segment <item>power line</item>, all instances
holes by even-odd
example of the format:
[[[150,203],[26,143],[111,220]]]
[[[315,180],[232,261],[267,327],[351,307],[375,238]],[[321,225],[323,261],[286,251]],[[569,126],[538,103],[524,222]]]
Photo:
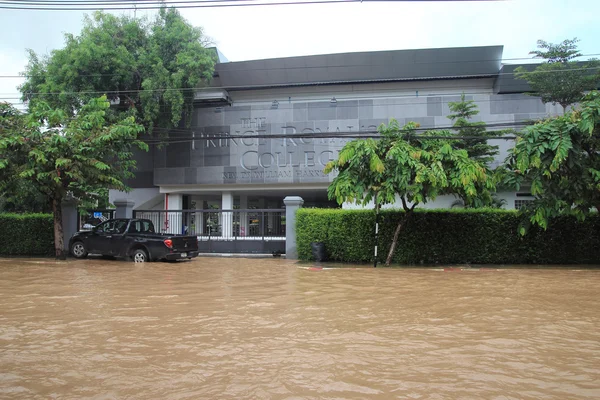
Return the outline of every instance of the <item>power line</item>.
[[[479,128],[504,128],[509,129],[515,127],[534,125],[536,121],[531,120],[527,121],[506,121],[484,122],[486,125],[476,126],[449,126],[425,127],[415,128],[410,131],[420,131],[441,130],[457,130],[459,131],[464,129]],[[169,128],[155,127],[154,130],[186,134],[197,134],[204,135],[201,137],[214,137],[212,135],[217,138],[221,135],[230,135],[230,133],[207,133],[202,130],[206,127],[186,128]],[[310,130],[313,132],[304,132],[284,135],[298,135],[303,137],[306,135],[319,135],[324,134],[339,135],[375,132],[378,131],[368,130],[324,132],[314,132],[318,129],[307,128],[306,130]],[[505,129],[492,130],[495,132],[500,131]],[[268,136],[271,134],[255,134]],[[249,136],[241,134],[242,137],[247,137]],[[250,131],[255,131],[254,129],[250,129]],[[410,121],[410,117],[406,119]]]
[[[279,139],[290,140],[311,139],[309,140],[332,139],[380,139],[383,137],[379,134],[356,134],[343,136],[335,135],[301,136],[292,137],[284,135],[269,135],[259,136],[259,135],[215,137],[205,138],[191,138],[139,139],[148,144],[181,144],[207,140],[226,140],[265,139],[274,140]],[[420,135],[402,134],[401,137],[405,139],[430,140],[494,140],[516,140],[518,136],[489,137],[467,136],[452,135],[448,136],[428,135]],[[430,129],[432,132],[434,129]]]
[[[265,68],[237,68],[233,69],[225,67],[221,72],[226,73],[242,71],[245,72],[263,71],[284,70],[304,70],[330,68],[355,67],[373,67],[373,64],[355,64],[349,65],[345,64],[333,65],[328,65],[324,66],[279,67]],[[394,64],[395,66],[404,65],[424,65],[457,64],[469,64],[498,61],[501,62],[505,61],[534,60],[532,57],[522,57],[518,58],[479,59],[453,61],[420,61],[406,63]],[[129,76],[137,72],[131,71],[124,73],[98,74],[78,74],[77,77],[101,77],[124,76]],[[0,75],[0,79],[4,78],[17,79],[23,79],[32,78],[38,76],[42,77],[46,74],[29,75],[21,74],[19,75]],[[258,60],[250,60],[248,61],[238,61],[223,63],[219,64],[225,66],[240,63],[251,63]],[[589,54],[583,54],[577,57],[589,57],[600,56],[600,53],[593,53]],[[296,56],[288,58],[316,57],[314,56]],[[542,65],[542,63],[523,64],[535,66]],[[497,73],[500,75],[511,75],[516,73]],[[417,50],[397,50],[400,51],[419,51]],[[431,79],[431,77],[418,78],[421,79]],[[592,67],[586,67],[583,69],[594,68]],[[268,61],[268,59],[257,61]],[[505,64],[511,66],[516,64]],[[328,56],[326,55],[315,55],[318,56]],[[472,77],[472,74],[465,76]],[[579,62],[584,63],[587,61],[580,61]],[[578,69],[569,69],[573,71]]]
[[[19,6],[33,6],[37,5],[50,6],[79,5],[80,6],[107,5],[121,5],[129,7],[137,4],[156,5],[175,8],[174,4],[186,4],[232,2],[230,3],[241,2],[260,1],[258,0],[168,0],[167,2],[156,0],[72,0],[15,0],[0,0],[0,4]]]
[[[364,2],[360,0],[308,0],[306,1],[267,2],[233,2],[217,4],[195,4],[174,6],[174,8],[180,9],[193,8],[209,8],[232,7],[259,6],[270,6],[293,5],[323,4],[350,3]],[[72,11],[115,10],[146,10],[161,9],[164,5],[155,5],[136,7],[127,6],[119,7],[108,6],[106,7],[40,7],[28,7],[16,6],[16,4],[11,4],[11,6],[0,5],[0,9],[25,10],[52,11]],[[371,2],[387,0],[364,0]],[[405,0],[393,0],[396,1],[407,1]],[[200,1],[197,3],[204,3],[204,1]]]
[[[394,2],[441,2],[450,0],[317,0],[274,2],[254,2],[254,0],[237,0],[225,2],[218,4],[204,4],[209,1],[205,0],[192,1],[178,1],[175,3],[186,3],[182,5],[173,6],[173,8],[181,9],[190,8],[206,8],[229,7],[260,6],[302,5],[315,4],[359,3],[376,2],[385,2],[389,3]],[[166,5],[156,1],[152,5],[134,6],[126,5],[115,7],[113,2],[105,2],[105,6],[101,7],[93,4],[87,5],[79,5],[64,7],[51,7],[43,2],[29,3],[4,1],[0,3],[0,9],[23,10],[54,11],[82,11],[105,10],[150,10],[163,8]],[[457,2],[482,2],[501,1],[503,0],[451,0]]]
[[[11,5],[21,5],[26,4],[39,5],[57,5],[61,6],[64,4],[89,5],[96,4],[104,4],[109,5],[122,4],[131,7],[131,4],[138,4],[143,3],[152,4],[170,7],[174,4],[195,4],[197,3],[214,2],[210,0],[59,0],[1,0],[0,3],[5,3]],[[501,1],[499,0],[394,0],[392,1],[409,2],[441,2],[445,1],[460,2],[470,1],[474,2],[493,1]],[[217,0],[230,2],[243,1],[252,1],[250,0]]]
[[[372,95],[359,97],[355,96],[336,99],[337,103],[333,106],[329,98],[318,99],[310,98],[300,98],[292,97],[291,102],[282,99],[279,103],[280,109],[284,110],[284,104],[297,104],[301,102],[312,103],[327,103],[327,105],[315,108],[321,109],[326,108],[347,108],[358,107],[355,105],[342,103],[346,101],[376,100],[393,99],[424,99],[424,101],[396,102],[387,102],[384,104],[373,104],[368,107],[378,107],[396,106],[405,107],[419,105],[442,105],[451,102],[456,102],[460,100],[456,99],[444,99],[444,97],[460,97],[463,93],[466,96],[490,96],[490,98],[478,100],[477,99],[467,100],[477,104],[501,104],[507,102],[515,102],[536,100],[535,97],[524,96],[523,98],[515,100],[514,98],[491,98],[491,96],[505,97],[502,94],[498,95],[490,93],[480,92],[459,92],[455,93],[436,93],[417,96],[413,95],[388,95],[376,96]],[[239,104],[246,105],[249,103],[256,104],[272,104],[273,100],[240,101]],[[22,98],[10,97],[2,97],[0,94],[0,103],[9,100],[19,100]],[[28,105],[28,102],[10,102],[14,105]],[[436,97],[442,97],[439,101],[433,101],[427,100]],[[210,107],[204,107],[208,109],[223,107],[217,105]],[[159,112],[159,114],[171,115],[169,112]],[[238,104],[234,101],[233,105],[234,107]],[[463,87],[466,88],[480,88],[478,87]],[[275,95],[274,98],[282,98]],[[225,113],[228,110],[224,108]]]
[[[246,135],[242,134],[219,133],[215,134],[201,132],[202,127],[185,129],[178,128],[172,129],[155,127],[154,130],[170,133],[175,133],[186,134],[186,136],[171,136],[166,140],[173,139],[177,140],[182,139],[200,140],[219,139],[239,139],[262,138],[285,138],[289,139],[302,138],[336,138],[355,137],[362,138],[371,135],[375,135],[380,138],[381,136],[377,130],[349,131],[321,132],[308,132],[284,134],[259,134],[255,133]],[[505,122],[495,122],[484,125],[486,129],[491,128],[505,128],[498,131],[516,127],[520,127],[533,125],[535,122],[525,121],[516,122],[514,121],[509,121]],[[472,126],[440,126],[431,128],[421,127],[407,130],[413,132],[448,131],[455,130],[459,131],[477,127]],[[454,136],[453,134],[452,139],[476,139],[495,140],[516,139],[516,137],[510,136],[504,136],[500,137],[494,136],[487,137],[475,136]],[[201,136],[191,136],[197,134]],[[433,138],[438,138],[438,135]]]
[[[464,78],[491,78],[497,75],[483,74],[474,74],[470,75],[441,76],[435,76],[412,78],[402,80],[390,78],[391,79],[382,79],[367,81],[342,81],[324,82],[296,83],[255,85],[251,85],[232,87],[225,86],[198,88],[172,88],[140,89],[109,90],[95,91],[80,91],[76,92],[72,91],[54,92],[27,92],[26,95],[48,95],[97,94],[101,95],[106,94],[117,94],[122,93],[124,94],[137,93],[179,91],[198,91],[203,89],[218,90],[216,89],[228,90],[261,89],[283,87],[313,86],[352,83],[375,83],[398,82],[411,82],[431,80],[454,80]],[[600,70],[600,66],[593,67],[544,71],[537,71],[534,73],[550,74],[575,71],[583,71]],[[516,73],[502,73],[497,76],[516,75]]]
[[[378,96],[342,98],[336,100],[339,102],[333,107],[329,99],[301,99],[293,98],[292,104],[300,102],[315,103],[327,103],[327,105],[317,108],[321,109],[326,108],[349,108],[356,107],[356,105],[340,104],[345,101],[359,101],[362,99],[376,100],[381,99],[414,99],[418,98],[423,99],[435,97],[460,97],[463,93],[467,96],[486,95],[492,95],[489,93],[476,93],[463,92],[459,93],[438,94],[426,95],[422,95],[418,97],[412,96]],[[442,100],[435,102],[426,101],[398,102],[389,102],[385,104],[377,104],[369,105],[369,107],[405,106],[424,105],[429,105],[444,104],[452,101]],[[534,97],[524,97],[521,99],[516,100],[513,98],[494,98],[479,100],[467,100],[477,104],[499,103],[534,100]],[[273,100],[266,100],[264,101],[252,101],[253,104],[260,103],[267,104],[271,104]],[[14,99],[19,100],[21,98],[4,98],[0,96],[0,103],[6,100]],[[27,105],[27,102],[10,103],[16,105]],[[167,112],[162,112],[159,114],[171,114]],[[241,102],[239,103],[247,104],[247,101]],[[451,102],[456,102],[460,100],[454,100]],[[233,106],[237,105],[234,101]],[[214,106],[215,109],[220,106]],[[209,109],[214,107],[208,107]],[[284,102],[282,101],[280,105]]]
[[[382,139],[382,134],[365,133],[359,134],[354,133],[353,135],[325,134],[316,136],[314,135],[294,136],[275,134],[277,135],[249,135],[245,136],[237,135],[233,135],[220,137],[180,138],[150,139],[139,139],[148,144],[180,144],[189,143],[197,141],[214,140],[226,140],[265,139],[275,140],[276,139],[293,140],[308,139],[312,140],[327,139]],[[431,140],[516,140],[518,136],[488,137],[452,135],[448,136],[430,135],[413,135],[406,133],[400,136],[405,139]],[[427,131],[434,131],[437,129],[430,129]]]

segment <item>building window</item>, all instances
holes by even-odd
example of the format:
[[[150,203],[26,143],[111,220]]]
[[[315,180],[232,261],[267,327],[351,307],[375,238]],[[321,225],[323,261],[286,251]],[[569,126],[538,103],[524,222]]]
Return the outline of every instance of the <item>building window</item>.
[[[533,202],[533,200],[527,200],[519,199],[514,201],[514,205],[515,209],[519,209],[525,205],[529,203]]]

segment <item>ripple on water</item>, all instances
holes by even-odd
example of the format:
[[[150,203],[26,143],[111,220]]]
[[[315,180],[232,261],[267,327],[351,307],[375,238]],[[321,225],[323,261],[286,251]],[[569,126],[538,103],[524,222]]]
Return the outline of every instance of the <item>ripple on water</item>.
[[[141,265],[121,261],[87,260],[60,262],[18,259],[0,259],[0,397],[10,399],[35,398],[90,399],[187,399],[210,398],[241,399],[374,399],[406,398],[439,399],[600,399],[600,296],[600,271],[556,269],[549,270],[456,268],[418,269],[326,268],[314,270],[285,259],[230,259],[202,258],[183,264],[154,263]]]

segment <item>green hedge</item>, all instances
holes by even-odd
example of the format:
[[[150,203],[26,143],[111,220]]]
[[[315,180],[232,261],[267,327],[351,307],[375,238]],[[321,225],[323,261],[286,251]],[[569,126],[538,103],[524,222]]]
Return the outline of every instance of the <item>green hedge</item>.
[[[393,262],[397,264],[458,264],[462,263],[487,264],[600,264],[600,218],[595,214],[581,223],[571,217],[562,217],[552,220],[549,228],[545,231],[533,227],[525,237],[518,234],[518,226],[522,217],[514,210],[417,210],[401,235]],[[375,216],[373,210],[309,209],[299,209],[297,216],[297,247],[300,260],[312,260],[311,242],[324,242],[328,258],[333,261],[352,262],[373,262]],[[396,225],[403,212],[396,210],[382,210],[380,216],[380,234],[378,258],[379,262],[385,261]]]
[[[54,244],[53,221],[52,215],[44,214],[0,214],[0,255],[6,256],[29,255],[50,256],[54,254]]]

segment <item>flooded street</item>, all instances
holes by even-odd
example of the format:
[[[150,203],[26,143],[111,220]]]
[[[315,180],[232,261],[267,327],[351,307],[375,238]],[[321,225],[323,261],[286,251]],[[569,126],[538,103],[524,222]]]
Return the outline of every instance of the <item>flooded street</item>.
[[[312,270],[286,259],[199,258],[191,262],[137,264],[123,261],[91,260],[56,262],[52,260],[0,259],[0,399],[469,399],[600,399],[600,270],[554,269],[516,269],[461,271],[368,268]]]

